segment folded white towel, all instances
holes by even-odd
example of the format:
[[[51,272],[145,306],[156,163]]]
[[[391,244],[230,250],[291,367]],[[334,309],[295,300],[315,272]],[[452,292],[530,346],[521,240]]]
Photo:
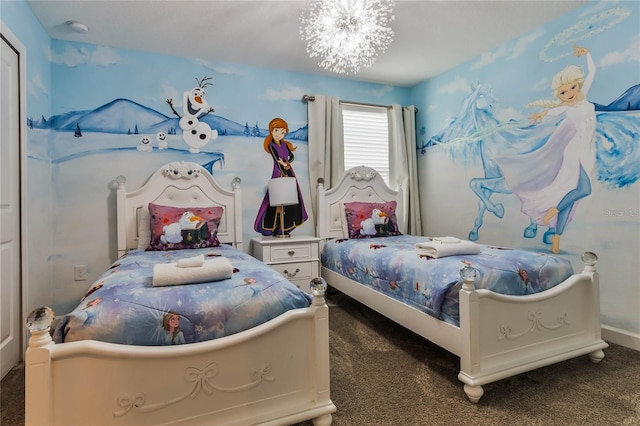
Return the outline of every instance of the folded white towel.
[[[436,258],[459,255],[469,255],[481,253],[481,246],[471,241],[465,240],[460,240],[457,242],[444,243],[433,239],[432,241],[416,242],[416,248],[419,254],[423,254],[432,258]]]
[[[217,258],[204,261],[202,266],[196,267],[179,267],[176,262],[170,263],[160,263],[153,266],[152,286],[164,286],[210,282],[223,280],[231,277],[233,273],[233,267],[230,261],[224,257],[217,257]]]
[[[448,236],[445,237],[436,237],[432,238],[433,243],[434,242],[438,242],[443,244],[447,244],[460,243],[461,241],[459,238]]]
[[[200,255],[192,257],[186,258],[184,258],[177,260],[177,266],[181,268],[199,267],[203,265],[205,261],[204,256],[205,255],[201,254]]]

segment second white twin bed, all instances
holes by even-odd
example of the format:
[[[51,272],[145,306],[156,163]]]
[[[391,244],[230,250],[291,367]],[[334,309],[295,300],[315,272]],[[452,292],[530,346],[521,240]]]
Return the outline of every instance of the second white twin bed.
[[[576,274],[567,260],[552,254],[481,245],[451,237],[433,238],[400,234],[404,213],[404,194],[390,189],[375,170],[362,166],[349,170],[338,185],[326,191],[321,183],[318,188],[318,236],[326,241],[323,249],[321,274],[331,286],[460,357],[460,380],[469,399],[477,403],[484,393],[482,385],[587,353],[595,363],[604,357],[603,349],[609,345],[601,339],[599,301],[599,278],[595,268],[597,257],[592,253],[583,254],[584,270]]]

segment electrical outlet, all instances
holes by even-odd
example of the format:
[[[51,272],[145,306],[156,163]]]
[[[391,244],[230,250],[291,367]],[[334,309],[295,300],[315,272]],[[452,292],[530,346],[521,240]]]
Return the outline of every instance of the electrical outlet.
[[[86,265],[75,265],[74,268],[74,277],[75,281],[83,281],[87,279],[86,276]]]

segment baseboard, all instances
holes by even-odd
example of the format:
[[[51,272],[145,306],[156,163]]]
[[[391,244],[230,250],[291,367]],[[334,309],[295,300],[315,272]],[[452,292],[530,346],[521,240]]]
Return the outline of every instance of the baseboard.
[[[640,351],[640,335],[625,330],[605,325],[601,325],[601,332],[603,340],[612,343],[630,348],[635,350]]]

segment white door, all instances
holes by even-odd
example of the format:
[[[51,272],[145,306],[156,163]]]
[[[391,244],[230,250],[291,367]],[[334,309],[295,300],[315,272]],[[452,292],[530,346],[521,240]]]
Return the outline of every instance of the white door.
[[[3,37],[1,41],[0,88],[0,285],[0,377],[4,377],[20,359],[22,322],[21,321],[21,299],[20,210],[20,139],[19,58],[18,54]]]

